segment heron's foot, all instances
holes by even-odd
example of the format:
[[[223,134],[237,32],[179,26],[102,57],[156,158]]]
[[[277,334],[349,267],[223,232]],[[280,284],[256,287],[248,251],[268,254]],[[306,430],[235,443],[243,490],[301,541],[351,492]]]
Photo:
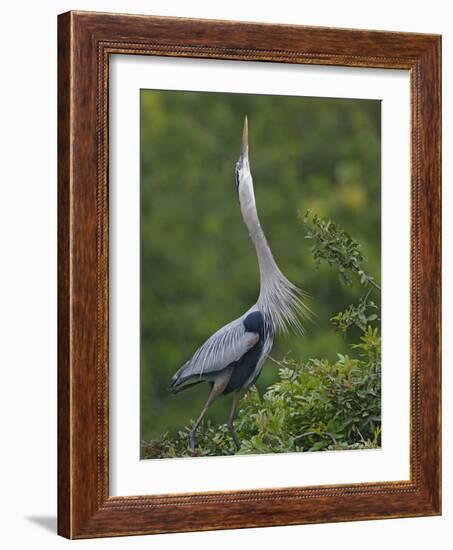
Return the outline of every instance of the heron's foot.
[[[237,450],[239,450],[241,446],[241,444],[236,432],[232,423],[230,424],[229,422],[228,427],[230,433],[235,444]]]

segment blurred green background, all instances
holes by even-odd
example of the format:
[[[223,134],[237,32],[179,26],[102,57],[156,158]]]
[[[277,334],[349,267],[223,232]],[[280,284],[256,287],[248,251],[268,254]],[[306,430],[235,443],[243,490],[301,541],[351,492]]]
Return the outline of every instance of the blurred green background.
[[[340,284],[336,270],[323,265],[316,269],[309,251],[310,242],[305,240],[298,213],[310,209],[339,223],[360,243],[367,261],[366,270],[380,283],[380,141],[381,107],[380,101],[213,93],[141,90],[141,440],[159,439],[165,432],[173,434],[197,417],[207,397],[208,387],[202,384],[176,395],[168,394],[167,387],[173,374],[215,330],[240,315],[256,301],[259,289],[258,267],[254,250],[241,217],[234,181],[234,166],[239,154],[244,114],[249,118],[250,157],[259,217],[277,262],[288,278],[311,295],[310,307],[316,314],[315,323],[308,323],[306,336],[278,337],[271,355],[277,359],[290,353],[293,358],[325,357],[335,359],[337,353],[350,353],[348,341],[331,327],[330,317],[358,300],[364,291],[358,283],[346,288]],[[231,398],[225,397],[215,401],[208,415],[215,422],[226,423]],[[268,359],[256,384],[260,391],[277,379],[276,365]]]

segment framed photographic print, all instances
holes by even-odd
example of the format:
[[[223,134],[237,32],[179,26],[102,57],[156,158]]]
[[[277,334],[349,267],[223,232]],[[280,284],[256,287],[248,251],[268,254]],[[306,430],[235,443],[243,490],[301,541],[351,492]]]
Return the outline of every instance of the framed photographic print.
[[[77,12],[59,15],[59,364],[58,531],[67,538],[78,538],[418,516],[440,514],[440,396],[440,37],[432,35]]]

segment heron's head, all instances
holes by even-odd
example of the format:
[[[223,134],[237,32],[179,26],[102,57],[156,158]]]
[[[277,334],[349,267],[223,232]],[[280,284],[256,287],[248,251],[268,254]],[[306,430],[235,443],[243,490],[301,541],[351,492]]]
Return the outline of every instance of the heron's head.
[[[242,142],[240,155],[235,168],[235,180],[236,186],[241,202],[246,200],[248,198],[253,198],[253,182],[249,164],[248,145],[248,121],[246,116],[244,121]]]
[[[236,187],[238,191],[243,183],[248,183],[247,179],[251,178],[249,162],[248,151],[248,121],[246,116],[244,121],[242,142],[239,159],[236,164],[235,171],[235,179]]]

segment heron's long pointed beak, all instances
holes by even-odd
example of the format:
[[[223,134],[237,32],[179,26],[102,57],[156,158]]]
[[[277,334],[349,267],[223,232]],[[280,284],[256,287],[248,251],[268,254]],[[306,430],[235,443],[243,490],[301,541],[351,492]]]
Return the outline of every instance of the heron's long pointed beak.
[[[243,129],[243,136],[241,150],[241,158],[248,158],[248,120],[246,115],[245,117]]]

